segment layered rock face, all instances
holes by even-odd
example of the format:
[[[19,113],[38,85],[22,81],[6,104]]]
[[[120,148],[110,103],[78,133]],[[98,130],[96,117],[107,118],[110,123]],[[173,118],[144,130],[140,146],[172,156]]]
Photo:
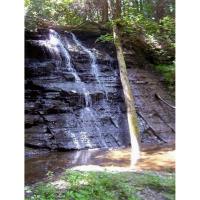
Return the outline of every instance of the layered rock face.
[[[42,30],[36,34],[26,34],[25,48],[26,52],[25,67],[25,141],[27,146],[33,147],[66,150],[71,149],[98,148],[120,147],[129,145],[129,138],[125,107],[123,101],[123,95],[116,63],[110,55],[102,51],[87,46],[89,43],[84,44],[78,40],[76,36],[70,33],[58,33],[52,30]]]
[[[145,147],[159,144],[174,144],[175,140],[175,109],[169,106],[174,104],[174,100],[166,90],[163,84],[163,80],[157,75],[153,73],[149,70],[138,68],[128,68],[129,80],[131,84],[133,94],[135,99],[136,109],[140,125],[141,137],[141,141]],[[163,98],[165,102],[162,101],[155,96],[158,95]],[[165,103],[166,102],[170,105]]]
[[[63,150],[94,148],[114,148],[128,146],[130,142],[126,112],[115,52],[113,44],[106,44],[94,43],[98,36],[81,34],[81,31],[74,34],[67,32],[56,32],[52,30],[43,29],[35,33],[26,32],[25,37],[25,126],[25,142],[27,147]],[[167,101],[172,104],[174,103],[170,96],[166,91],[161,80],[156,75],[149,71],[136,67],[138,66],[137,55],[129,54],[125,52],[128,70],[129,78],[133,90],[141,135],[141,142],[145,145],[173,143],[175,137],[174,133],[175,125],[175,111],[167,105],[156,98],[155,93],[158,93]]]

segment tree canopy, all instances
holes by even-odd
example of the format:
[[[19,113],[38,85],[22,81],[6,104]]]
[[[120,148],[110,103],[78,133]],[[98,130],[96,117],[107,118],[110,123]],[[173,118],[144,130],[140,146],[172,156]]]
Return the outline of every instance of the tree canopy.
[[[46,25],[52,25],[61,26],[72,25],[76,26],[88,22],[93,22],[104,25],[110,27],[116,22],[122,26],[121,32],[129,36],[133,37],[138,36],[143,37],[146,43],[150,45],[154,49],[158,49],[160,55],[165,54],[163,48],[174,53],[175,43],[175,0],[121,0],[121,13],[120,18],[113,20],[112,15],[108,8],[108,0],[38,0],[25,0],[25,28],[29,30],[37,30],[37,28]],[[111,36],[107,35],[100,39],[112,40]],[[110,0],[111,4],[115,3],[117,0]]]
[[[33,25],[33,21],[36,22],[43,20],[54,22],[55,24],[62,25],[70,24],[77,25],[86,21],[94,22],[99,23],[105,23],[112,20],[111,13],[109,13],[107,0],[50,0],[25,0],[26,18],[26,28],[31,27],[30,25]],[[174,0],[121,0],[121,19],[128,23],[141,23],[148,28],[150,24],[155,26],[155,23],[167,25],[174,20],[175,10],[175,4]],[[110,1],[114,3],[114,0]]]

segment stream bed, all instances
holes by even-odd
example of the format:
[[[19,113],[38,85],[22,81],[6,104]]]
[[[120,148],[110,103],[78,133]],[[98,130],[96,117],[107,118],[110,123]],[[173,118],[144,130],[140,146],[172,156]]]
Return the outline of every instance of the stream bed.
[[[123,148],[125,149],[101,150],[97,149],[89,150],[74,151],[62,152],[54,152],[46,153],[32,157],[26,158],[25,163],[25,185],[29,185],[34,184],[41,181],[45,181],[48,177],[49,172],[53,173],[53,175],[58,176],[62,174],[66,169],[74,168],[80,170],[105,170],[118,171],[129,170],[130,162],[130,156],[131,148]],[[141,158],[135,168],[138,171],[142,170],[159,171],[175,171],[175,148],[172,144],[171,146],[154,147],[148,148],[143,148],[141,154]]]

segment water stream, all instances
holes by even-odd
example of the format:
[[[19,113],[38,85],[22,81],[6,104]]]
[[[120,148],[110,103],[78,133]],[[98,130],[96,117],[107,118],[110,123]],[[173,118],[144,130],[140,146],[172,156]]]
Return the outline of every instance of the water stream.
[[[90,149],[91,146],[89,138],[87,136],[90,131],[91,133],[91,130],[85,129],[85,124],[89,122],[91,125],[99,135],[99,141],[103,147],[107,147],[106,143],[101,133],[100,127],[101,125],[96,123],[96,116],[92,108],[92,100],[89,92],[86,87],[84,82],[82,82],[77,72],[72,63],[70,54],[66,48],[68,48],[67,40],[62,40],[60,35],[55,31],[51,29],[50,32],[50,44],[54,46],[55,50],[60,52],[63,61],[66,66],[67,70],[72,73],[75,79],[75,82],[78,83],[80,88],[82,88],[84,94],[85,100],[86,103],[85,108],[82,109],[81,114],[80,116],[82,120],[82,124],[79,125],[82,126],[83,131],[81,131],[80,136],[85,143],[87,143],[87,145]],[[71,33],[73,38],[73,40],[77,46],[80,46],[83,50],[89,54],[91,66],[91,69],[97,80],[100,84],[99,73],[96,62],[96,58],[95,56],[90,50],[83,46],[73,33]],[[75,141],[77,146],[81,145],[77,142],[79,141],[73,140]]]
[[[69,53],[66,49],[61,39],[61,38],[57,32],[51,29],[50,30],[50,43],[54,45],[57,49],[58,47],[63,58],[64,62],[66,65],[68,71],[72,73],[75,78],[75,81],[79,83],[81,88],[83,89],[84,97],[85,97],[86,107],[88,107],[92,105],[92,101],[90,95],[89,96],[89,91],[86,89],[85,84],[81,81],[80,77],[79,77],[77,72],[72,64],[71,59],[71,57]]]
[[[47,174],[50,170],[55,175],[61,174],[68,168],[73,168],[83,170],[109,170],[118,171],[129,170],[131,149],[126,147],[125,149],[105,150],[87,150],[64,152],[54,152],[45,154],[35,157],[26,159],[25,182],[26,185],[33,184],[43,180],[47,179]],[[141,159],[136,166],[135,170],[144,170],[167,171],[174,171],[175,167],[175,151],[174,146],[153,147],[147,149],[143,149],[141,155]]]
[[[84,46],[77,38],[73,33],[71,33],[73,41],[74,41],[76,45],[82,49],[82,50],[88,54],[90,59],[91,65],[91,72],[95,77],[97,81],[101,87],[104,92],[105,92],[106,98],[106,99],[108,98],[107,93],[107,91],[103,83],[100,79],[100,74],[97,62],[96,60],[97,60],[94,53],[89,49]]]

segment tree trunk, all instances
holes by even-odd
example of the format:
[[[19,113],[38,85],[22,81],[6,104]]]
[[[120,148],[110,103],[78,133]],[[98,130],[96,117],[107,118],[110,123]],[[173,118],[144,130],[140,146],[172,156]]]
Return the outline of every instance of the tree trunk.
[[[121,0],[116,0],[115,6],[115,10],[114,17],[115,19],[120,18],[122,9],[121,8]]]
[[[107,0],[102,0],[102,23],[104,23],[108,22],[109,19],[108,14],[108,4]]]
[[[155,12],[155,17],[156,21],[158,21],[164,17],[165,15],[166,0],[159,0],[156,5]]]
[[[115,25],[114,24],[113,29],[114,41],[117,53],[117,57],[120,71],[120,77],[123,89],[123,90],[125,101],[127,112],[127,117],[128,121],[129,129],[131,144],[131,167],[133,167],[137,162],[140,157],[140,143],[139,130],[138,125],[137,116],[134,104],[134,99],[132,93],[131,87],[129,81],[127,72],[126,68],[126,64],[125,61],[118,31],[118,27]]]
[[[120,37],[118,26],[114,22],[113,29],[114,43],[116,48],[117,54],[118,63],[120,72],[120,77],[122,85],[124,96],[127,112],[127,116],[129,129],[131,146],[131,167],[134,167],[140,157],[140,144],[139,129],[138,125],[137,116],[135,108],[134,98],[133,97],[131,88],[128,77],[125,60],[124,58],[122,46],[121,42]],[[113,15],[115,20],[121,17],[121,2],[120,0],[116,0],[115,3],[115,13],[113,13],[113,7],[110,7],[112,15]],[[109,4],[110,6],[112,2],[110,0]]]

